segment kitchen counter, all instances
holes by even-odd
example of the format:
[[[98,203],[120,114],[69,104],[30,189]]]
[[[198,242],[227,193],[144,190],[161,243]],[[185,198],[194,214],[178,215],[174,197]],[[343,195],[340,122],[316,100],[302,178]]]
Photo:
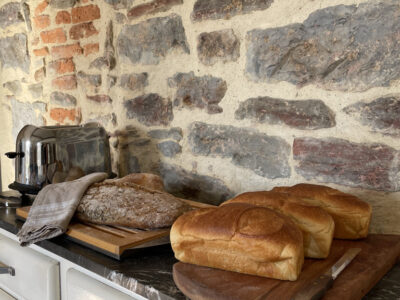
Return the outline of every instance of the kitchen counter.
[[[115,260],[88,248],[67,239],[63,236],[40,242],[35,244],[88,270],[101,276],[129,290],[144,296],[154,299],[185,299],[185,296],[179,291],[174,282],[172,276],[172,265],[177,262],[169,245],[155,247],[153,250],[143,249],[137,252],[134,256],[125,258],[121,261]],[[398,263],[391,271],[387,273],[367,295],[364,299],[380,299],[385,300],[400,299],[400,264]],[[1,228],[11,233],[16,234],[23,223],[17,219],[15,209],[0,207],[0,228]]]

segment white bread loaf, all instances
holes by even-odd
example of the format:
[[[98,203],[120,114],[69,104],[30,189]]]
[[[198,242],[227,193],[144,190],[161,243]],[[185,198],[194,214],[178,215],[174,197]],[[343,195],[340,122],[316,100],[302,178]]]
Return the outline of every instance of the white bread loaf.
[[[367,203],[354,196],[326,186],[310,184],[298,184],[291,187],[275,187],[272,191],[288,193],[300,198],[304,201],[312,205],[318,206],[324,209],[333,217],[335,224],[334,238],[343,239],[356,239],[365,238],[368,234],[368,230],[372,212],[371,206]]]
[[[270,209],[242,203],[234,203],[214,208],[207,208],[191,211],[179,217],[172,226],[170,236],[172,248],[177,259],[184,262],[226,270],[272,278],[293,281],[297,279],[302,267],[304,259],[302,234],[300,229],[287,217]]]
[[[295,224],[302,230],[303,234],[304,253],[305,257],[316,258],[326,258],[329,254],[334,232],[334,222],[332,217],[325,211],[321,208],[310,205],[300,199],[289,194],[267,191],[260,191],[256,192],[249,192],[241,194],[221,204],[224,205],[231,203],[246,203],[258,206],[269,208],[284,214],[292,219]]]

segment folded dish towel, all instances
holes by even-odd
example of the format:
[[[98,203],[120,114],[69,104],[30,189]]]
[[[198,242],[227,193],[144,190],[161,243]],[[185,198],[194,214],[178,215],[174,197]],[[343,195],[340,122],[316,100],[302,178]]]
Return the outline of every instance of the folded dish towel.
[[[26,221],[17,235],[19,238],[21,246],[26,246],[39,241],[52,238],[62,234],[66,231],[69,224],[77,208],[84,193],[91,184],[102,181],[109,176],[105,173],[93,173],[73,181],[51,184],[44,187],[38,194],[33,203]]]

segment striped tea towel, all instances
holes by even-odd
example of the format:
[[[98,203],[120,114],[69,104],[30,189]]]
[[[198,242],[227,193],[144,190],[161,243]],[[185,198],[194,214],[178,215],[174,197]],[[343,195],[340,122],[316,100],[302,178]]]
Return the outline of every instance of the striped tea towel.
[[[39,192],[33,203],[26,221],[17,235],[19,239],[21,246],[26,246],[39,241],[52,238],[62,234],[66,231],[69,224],[86,190],[91,184],[102,181],[109,176],[105,173],[93,173],[72,181],[47,185]]]

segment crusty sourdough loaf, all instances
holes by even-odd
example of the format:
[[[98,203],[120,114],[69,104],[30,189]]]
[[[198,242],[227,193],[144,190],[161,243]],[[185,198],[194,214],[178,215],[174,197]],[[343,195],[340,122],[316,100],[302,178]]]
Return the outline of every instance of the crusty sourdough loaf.
[[[114,180],[94,184],[90,186],[82,198],[78,207],[75,215],[78,219],[89,222],[106,225],[115,225],[139,228],[142,229],[151,229],[171,226],[178,216],[192,208],[190,206],[179,199],[165,192],[161,192],[138,185],[134,183],[121,180]]]
[[[334,232],[334,223],[333,219],[326,211],[319,207],[313,206],[290,194],[267,191],[259,191],[255,192],[249,192],[241,194],[221,204],[224,205],[231,203],[246,203],[258,206],[265,207],[278,211],[291,218],[302,231],[303,235],[304,253],[305,257],[316,258],[326,258],[329,254]]]
[[[177,259],[184,262],[221,269],[260,276],[292,281],[296,280],[301,270],[304,259],[302,233],[300,229],[287,217],[270,209],[242,203],[232,203],[220,207],[199,209],[185,213],[176,220],[172,226],[170,236],[172,248]]]
[[[365,238],[368,234],[368,230],[370,222],[372,210],[370,205],[357,197],[326,186],[302,183],[304,184],[298,184],[291,187],[275,187],[272,191],[289,193],[297,197],[301,197],[304,201],[313,205],[319,206],[327,211],[333,218],[335,222],[335,229],[334,238],[345,239],[356,239]]]
[[[160,176],[149,173],[131,173],[121,178],[113,179],[108,179],[103,182],[111,183],[115,182],[124,183],[133,183],[138,185],[143,186],[149,189],[155,190],[163,192],[165,191],[164,187],[163,182]]]

